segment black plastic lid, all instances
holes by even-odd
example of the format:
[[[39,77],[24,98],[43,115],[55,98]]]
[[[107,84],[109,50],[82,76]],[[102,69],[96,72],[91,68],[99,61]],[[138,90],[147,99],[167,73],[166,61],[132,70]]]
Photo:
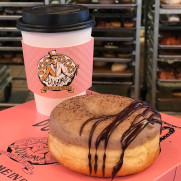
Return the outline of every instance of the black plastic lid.
[[[37,32],[52,33],[56,32],[60,32],[73,31],[87,28],[91,27],[95,25],[95,21],[91,18],[89,16],[89,11],[87,7],[79,5],[67,5],[63,4],[65,5],[53,5],[37,6],[24,9],[23,13],[22,18],[21,18],[17,20],[17,29],[22,30],[20,31]]]

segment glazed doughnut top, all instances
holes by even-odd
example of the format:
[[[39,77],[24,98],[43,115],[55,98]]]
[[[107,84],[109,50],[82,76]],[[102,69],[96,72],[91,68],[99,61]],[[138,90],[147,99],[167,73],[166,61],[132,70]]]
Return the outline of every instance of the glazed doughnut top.
[[[52,112],[50,116],[50,133],[59,139],[65,144],[75,145],[87,148],[91,148],[108,149],[117,150],[117,149],[121,150],[124,146],[129,147],[133,147],[144,144],[147,140],[151,139],[160,134],[161,125],[160,118],[160,114],[155,110],[151,108],[149,104],[141,101],[136,101],[130,98],[115,95],[101,94],[96,94],[94,95],[89,95],[81,96],[69,99],[59,104]],[[126,139],[121,141],[122,137]]]

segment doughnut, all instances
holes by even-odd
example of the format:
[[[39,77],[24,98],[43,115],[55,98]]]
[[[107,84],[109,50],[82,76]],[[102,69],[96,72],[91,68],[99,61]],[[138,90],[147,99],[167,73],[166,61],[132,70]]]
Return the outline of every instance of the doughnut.
[[[172,93],[172,96],[177,97],[181,97],[181,92],[176,92]]]
[[[64,166],[72,170],[82,174],[99,177],[110,177],[130,175],[142,171],[151,165],[157,158],[160,152],[160,142],[161,118],[159,113],[150,107],[148,103],[117,95],[99,94],[79,96],[64,101],[54,108],[50,116],[50,131],[48,137],[48,143],[49,149],[54,158]]]
[[[175,89],[177,90],[173,90],[171,94],[172,96],[177,97],[181,97],[181,89]]]
[[[98,21],[96,27],[99,28],[104,28],[106,26],[106,22],[102,20],[100,21]]]
[[[111,24],[113,28],[120,28],[121,26],[121,22],[119,21],[112,21]]]
[[[163,45],[181,45],[181,39],[179,37],[175,36],[171,36],[169,37],[165,37],[160,40],[160,44]]]
[[[161,0],[161,3],[171,5],[180,5],[181,4],[181,0]]]
[[[98,3],[103,4],[114,4],[114,0],[98,0]]]
[[[15,56],[17,57],[12,58],[13,63],[14,62],[19,63],[23,62],[23,58],[21,57]]]
[[[119,47],[113,44],[107,44],[103,46],[105,47],[103,48],[112,49],[118,49]]]
[[[162,71],[158,73],[158,77],[163,80],[175,80],[175,75],[173,71],[163,71],[165,70]]]
[[[116,54],[112,52],[104,52],[103,55],[105,58],[115,58],[116,56]]]
[[[133,28],[135,26],[135,22],[130,20],[128,20],[124,22],[124,27],[127,28]]]
[[[132,3],[134,1],[130,0],[119,0],[120,3],[124,3],[127,4],[128,3]]]
[[[5,59],[9,59],[13,57],[13,54],[11,53],[4,53],[3,56]]]
[[[129,47],[133,46],[133,42],[129,41],[131,42],[127,41],[129,42],[122,42],[122,46]]]
[[[83,4],[90,3],[90,0],[76,0],[77,3],[82,3]]]
[[[95,66],[100,67],[108,65],[107,64],[107,62],[98,61],[94,61],[93,64]]]
[[[119,53],[116,55],[120,58],[131,58],[132,56],[132,54],[128,53]]]
[[[175,23],[181,22],[180,21],[180,17],[177,15],[169,15],[168,18],[168,22]]]
[[[114,72],[122,72],[126,70],[128,66],[127,64],[123,63],[114,63],[113,65],[112,63],[111,70]]]

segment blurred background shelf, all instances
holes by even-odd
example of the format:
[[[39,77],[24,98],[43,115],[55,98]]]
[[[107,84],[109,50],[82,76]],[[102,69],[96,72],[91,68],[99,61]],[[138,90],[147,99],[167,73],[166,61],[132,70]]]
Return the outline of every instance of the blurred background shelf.
[[[1,7],[29,7],[33,6],[42,5],[45,3],[43,2],[17,2],[19,1],[15,2],[10,2],[6,1],[8,2],[1,2],[0,5],[1,3]]]
[[[22,51],[22,47],[13,47],[1,46],[0,49],[0,51]]]
[[[137,7],[137,4],[79,4],[82,5],[86,6],[90,9],[128,9]]]
[[[94,40],[103,41],[119,41],[117,42],[122,41],[133,41],[134,39],[134,37],[94,37]]]
[[[128,78],[132,77],[133,74],[129,72],[119,73],[112,73],[111,71],[107,71],[101,72],[103,71],[96,71],[96,69],[93,73],[93,77],[106,77],[115,78],[113,77],[122,78]]]
[[[21,32],[15,27],[0,27],[0,32]]]
[[[5,15],[0,15],[0,20],[16,20],[20,18],[21,18],[21,16],[15,15],[9,15],[3,16]]]
[[[22,39],[22,37],[0,37],[0,41],[21,41]]]
[[[149,30],[145,32],[145,41],[146,45],[145,54],[145,69],[150,71],[146,74],[147,86],[147,93],[146,100],[150,102],[152,106],[159,110],[164,112],[177,114],[177,113],[181,112],[181,49],[181,38],[180,34],[181,26],[181,15],[181,6],[177,6],[162,4],[156,0],[151,1],[146,1],[148,6],[145,21],[151,22],[153,23],[148,23],[147,29]]]
[[[93,30],[95,32],[107,32],[112,31],[110,32],[119,31],[133,31],[137,29],[135,28],[123,28],[125,27],[117,28],[98,28],[94,27]],[[126,41],[131,41],[132,39],[131,40],[129,39],[127,40],[123,40]]]
[[[16,20],[21,17],[23,8],[28,7],[45,4],[46,3],[42,0],[38,2],[29,1],[25,2],[21,2],[17,1],[17,2],[9,0],[4,2],[0,1],[0,75],[1,73],[1,66],[3,66],[6,71],[0,77],[0,109],[4,109],[10,107],[26,102],[33,99],[33,94],[28,90],[27,86],[25,73],[24,66],[22,51],[21,42],[22,39],[20,31],[16,29]]]
[[[119,63],[117,62],[122,63],[128,63],[132,61],[132,59],[128,58],[110,58],[98,57],[94,57],[94,61],[105,62],[115,62]]]

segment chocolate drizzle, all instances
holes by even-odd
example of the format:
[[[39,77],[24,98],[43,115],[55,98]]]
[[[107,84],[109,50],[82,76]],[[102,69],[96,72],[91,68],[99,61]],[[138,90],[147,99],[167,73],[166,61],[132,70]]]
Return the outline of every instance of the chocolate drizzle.
[[[95,142],[95,146],[96,152],[94,156],[94,171],[96,175],[97,169],[97,162],[98,158],[97,151],[99,146],[102,141],[104,142],[104,151],[102,168],[102,172],[103,176],[105,175],[106,155],[106,151],[109,140],[110,137],[113,132],[118,126],[121,123],[125,120],[135,112],[143,108],[146,108],[142,113],[136,116],[131,125],[123,134],[120,140],[122,147],[122,152],[120,156],[120,159],[117,164],[113,169],[112,174],[112,179],[113,179],[121,168],[123,164],[123,160],[125,151],[126,149],[131,143],[148,124],[149,123],[153,124],[156,123],[162,124],[162,123],[159,119],[161,118],[160,114],[156,110],[152,109],[150,105],[148,103],[137,100],[135,100],[123,110],[117,114],[113,115],[108,115],[96,116],[91,118],[84,122],[80,129],[80,137],[81,135],[83,130],[86,125],[90,122],[94,120],[95,122],[92,126],[91,130],[90,131],[88,144],[89,150],[88,156],[89,164],[89,169],[90,175],[92,172],[92,168],[91,159],[92,157],[90,151],[92,142],[92,138],[95,130],[96,128],[101,122],[111,118],[114,118],[112,122],[105,128],[102,131],[98,136]],[[145,118],[138,122],[137,121],[141,116],[143,117],[147,115],[150,111],[152,114],[147,118]]]
[[[174,133],[175,132],[174,128],[168,127],[164,126],[166,127],[162,127],[162,130],[164,130],[168,129],[169,132],[165,134],[165,135],[160,138],[160,142],[164,140]],[[169,124],[169,123],[168,122],[168,124]],[[178,128],[178,127],[177,126],[177,128]]]

